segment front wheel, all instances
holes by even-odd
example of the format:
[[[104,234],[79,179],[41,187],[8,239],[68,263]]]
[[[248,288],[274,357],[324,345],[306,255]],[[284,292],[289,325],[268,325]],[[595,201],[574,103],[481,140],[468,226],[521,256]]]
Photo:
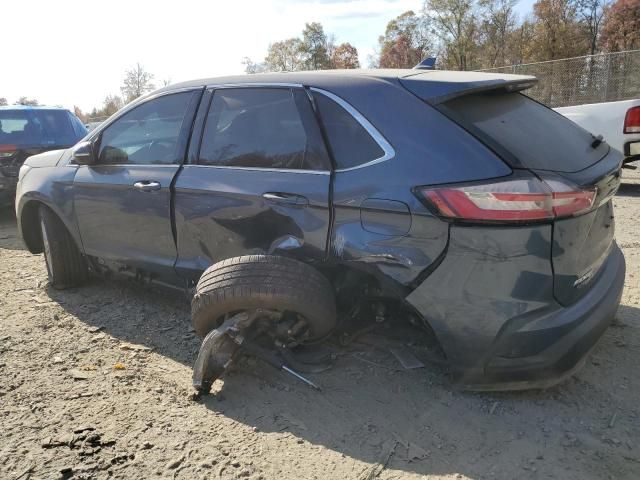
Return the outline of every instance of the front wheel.
[[[61,220],[47,206],[40,206],[40,221],[43,249],[49,282],[55,289],[63,289],[78,286],[86,281],[88,271],[86,259],[79,250],[73,238]]]

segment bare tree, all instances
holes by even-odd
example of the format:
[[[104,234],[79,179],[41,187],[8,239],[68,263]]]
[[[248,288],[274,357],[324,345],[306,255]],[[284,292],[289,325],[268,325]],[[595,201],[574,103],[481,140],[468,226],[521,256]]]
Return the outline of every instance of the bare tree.
[[[15,105],[35,106],[39,105],[39,103],[37,99],[30,99],[25,96],[21,96],[15,103]]]
[[[0,106],[7,106],[8,104],[8,102],[6,98],[4,97],[0,97]]]
[[[466,70],[473,65],[473,56],[477,48],[478,24],[473,0],[426,0],[424,8],[425,12],[431,19],[434,31],[440,38],[442,42],[442,48],[445,58],[445,63],[450,65],[460,70]]]
[[[578,15],[581,21],[585,26],[589,34],[590,46],[590,55],[596,54],[604,17],[607,10],[611,5],[611,0],[578,0]]]
[[[124,98],[127,103],[132,101],[146,93],[153,90],[155,86],[152,82],[154,75],[146,71],[138,62],[135,67],[125,72],[125,76],[121,90]]]
[[[512,43],[510,38],[515,30],[516,20],[514,9],[517,0],[479,0],[478,4],[482,17],[480,27],[480,54],[483,67],[494,67],[506,65],[507,63],[508,50]]]
[[[262,73],[268,70],[264,63],[260,63],[254,62],[250,57],[243,57],[242,63],[245,67],[245,73],[250,74]]]

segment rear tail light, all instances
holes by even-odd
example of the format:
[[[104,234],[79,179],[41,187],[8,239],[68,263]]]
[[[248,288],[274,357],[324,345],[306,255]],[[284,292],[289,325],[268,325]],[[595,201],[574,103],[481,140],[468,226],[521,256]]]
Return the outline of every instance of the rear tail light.
[[[0,158],[7,158],[12,156],[16,153],[17,149],[17,145],[13,145],[3,144],[5,145],[0,145]]]
[[[582,214],[592,209],[596,195],[596,187],[581,188],[571,185],[563,180],[554,178],[544,181],[532,177],[515,179],[480,185],[453,187],[422,188],[417,191],[432,210],[441,217],[465,221],[492,222],[520,222],[545,221]]]
[[[640,133],[640,106],[636,106],[631,108],[627,110],[625,117],[624,128],[623,133],[627,134],[630,133]]]

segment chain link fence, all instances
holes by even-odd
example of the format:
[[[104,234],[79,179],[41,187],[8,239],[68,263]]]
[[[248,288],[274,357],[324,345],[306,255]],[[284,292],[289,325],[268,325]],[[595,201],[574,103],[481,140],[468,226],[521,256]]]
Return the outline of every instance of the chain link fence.
[[[640,98],[640,50],[591,55],[558,60],[516,65],[482,70],[483,71],[528,75],[532,75],[538,78],[538,84],[525,92],[531,97],[551,107],[557,107]]]

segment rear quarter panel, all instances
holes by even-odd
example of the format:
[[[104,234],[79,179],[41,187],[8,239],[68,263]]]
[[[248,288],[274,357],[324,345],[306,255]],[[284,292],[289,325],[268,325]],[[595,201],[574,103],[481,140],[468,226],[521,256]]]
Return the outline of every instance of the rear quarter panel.
[[[394,149],[394,156],[387,160],[360,168],[336,172],[333,189],[334,225],[331,241],[331,254],[334,259],[355,268],[361,268],[409,289],[414,288],[417,280],[439,259],[447,246],[449,224],[433,216],[423,205],[413,192],[414,187],[494,178],[511,174],[511,169],[490,150],[452,121],[398,84],[387,81],[368,79],[364,84],[353,81],[327,89],[345,100],[363,115],[381,133]],[[409,231],[394,233],[392,228],[385,235],[382,228],[363,228],[361,208],[371,205],[370,199],[391,201],[388,205],[399,202],[408,206],[405,211],[395,208],[383,209],[376,214],[376,222],[386,226],[410,225]],[[396,216],[411,216],[409,221]]]

